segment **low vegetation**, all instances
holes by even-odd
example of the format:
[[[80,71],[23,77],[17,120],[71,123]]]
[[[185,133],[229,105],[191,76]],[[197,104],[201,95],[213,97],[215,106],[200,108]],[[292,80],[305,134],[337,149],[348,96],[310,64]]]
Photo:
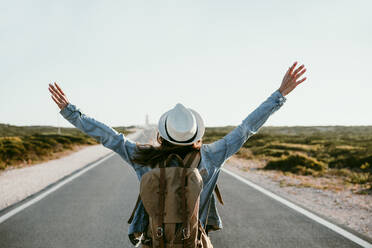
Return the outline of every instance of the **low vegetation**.
[[[300,126],[284,127],[274,127],[267,126],[260,128],[259,132],[250,137],[237,154],[239,158],[263,160],[267,162],[263,170],[278,170],[299,175],[308,175],[316,177],[342,177],[345,183],[362,184],[368,188],[372,188],[372,126],[318,126],[304,127]],[[223,137],[236,127],[229,126],[227,127],[219,127],[207,128],[204,140],[204,142],[209,143]]]
[[[98,144],[97,140],[87,135],[75,128],[60,128],[60,135],[58,132],[58,128],[49,126],[15,126],[4,124],[0,124],[0,170],[4,170],[6,167],[25,164],[32,164],[49,159],[55,154],[69,150],[73,150],[75,147],[89,145]],[[114,127],[116,131],[128,134],[131,127]]]

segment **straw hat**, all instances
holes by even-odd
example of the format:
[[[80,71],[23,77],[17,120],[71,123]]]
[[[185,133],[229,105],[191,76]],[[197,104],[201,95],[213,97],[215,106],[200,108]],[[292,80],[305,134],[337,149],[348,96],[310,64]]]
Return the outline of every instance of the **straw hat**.
[[[168,111],[163,114],[160,118],[158,124],[158,130],[161,137],[173,144],[180,145],[190,145],[196,142],[201,139],[205,131],[205,127],[204,122],[201,116],[194,110],[186,107],[180,103],[177,103],[175,107]]]

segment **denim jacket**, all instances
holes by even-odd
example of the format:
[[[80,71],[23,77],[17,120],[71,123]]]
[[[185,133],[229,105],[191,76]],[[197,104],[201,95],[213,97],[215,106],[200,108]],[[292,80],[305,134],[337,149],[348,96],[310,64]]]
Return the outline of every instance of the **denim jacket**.
[[[208,227],[210,224],[213,230],[217,230],[222,228],[222,222],[216,207],[216,203],[213,191],[222,167],[227,159],[237,152],[252,135],[256,134],[270,116],[280,108],[287,99],[282,95],[278,89],[274,92],[252,112],[243,120],[241,124],[234,129],[221,139],[209,144],[203,144],[200,149],[201,155],[201,160],[198,168],[203,179],[203,189],[200,196],[199,215],[203,228],[208,214]],[[150,167],[144,167],[132,162],[136,149],[136,143],[128,138],[123,134],[116,131],[110,127],[84,114],[74,105],[70,103],[59,112],[64,118],[77,128],[86,134],[94,138],[104,146],[114,151],[126,162],[134,169],[139,180],[141,179],[142,175],[149,171]],[[137,208],[132,222],[129,228],[129,235],[135,232],[144,232],[148,224],[148,216],[141,201]]]

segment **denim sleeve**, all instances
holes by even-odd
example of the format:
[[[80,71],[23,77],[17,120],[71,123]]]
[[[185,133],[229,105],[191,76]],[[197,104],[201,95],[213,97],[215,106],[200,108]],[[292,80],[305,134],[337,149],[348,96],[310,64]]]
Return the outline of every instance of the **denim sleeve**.
[[[208,159],[217,167],[221,167],[227,159],[237,152],[252,135],[256,134],[270,116],[280,108],[284,103],[287,99],[282,95],[279,90],[275,91],[262,103],[242,121],[242,123],[222,138],[210,144],[203,145],[203,148]]]
[[[136,147],[136,143],[124,136],[124,134],[118,132],[112,128],[86,115],[79,109],[74,105],[68,102],[68,105],[60,111],[61,115],[74,126],[86,134],[92,137],[104,146],[112,150],[117,153],[128,163],[133,167],[134,166],[131,160],[135,151]]]

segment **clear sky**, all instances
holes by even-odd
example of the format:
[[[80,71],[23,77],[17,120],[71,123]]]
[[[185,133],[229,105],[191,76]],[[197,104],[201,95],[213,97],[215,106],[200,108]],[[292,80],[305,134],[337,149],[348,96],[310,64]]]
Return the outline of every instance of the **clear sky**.
[[[206,126],[237,125],[272,93],[279,88],[285,72],[294,61],[305,64],[307,80],[287,95],[287,102],[264,124],[276,126],[289,125],[372,125],[372,26],[372,0],[335,1],[273,1],[220,0],[170,1],[92,1],[18,1],[2,1],[0,14],[0,122],[15,125],[52,125],[71,126],[59,113],[59,109],[50,96],[47,84],[56,80],[68,96],[69,100],[86,114],[111,126],[141,124],[145,123],[145,115],[149,114],[150,122],[156,123],[161,114],[179,102],[198,111],[205,118]]]

